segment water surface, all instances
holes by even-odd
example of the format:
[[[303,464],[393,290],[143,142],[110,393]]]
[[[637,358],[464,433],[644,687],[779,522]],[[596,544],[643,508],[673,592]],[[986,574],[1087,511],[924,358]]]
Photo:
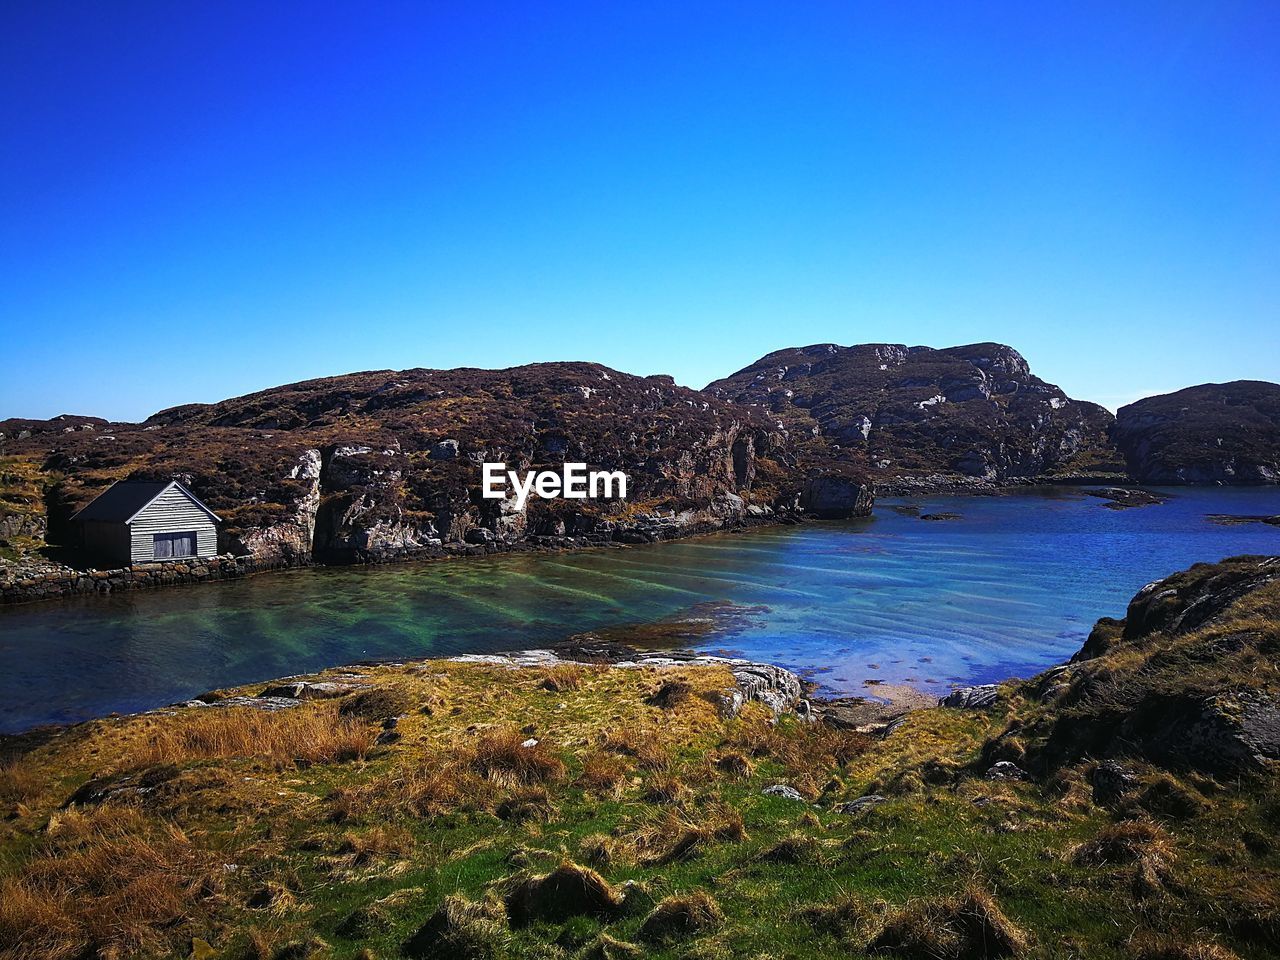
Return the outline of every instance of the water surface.
[[[867,679],[944,693],[950,686],[1030,674],[1071,656],[1100,615],[1119,616],[1137,587],[1190,564],[1243,553],[1280,553],[1280,528],[1259,524],[1223,526],[1206,521],[1206,514],[1280,514],[1280,490],[1178,489],[1164,505],[1116,511],[1074,489],[1046,488],[1015,495],[881,500],[872,519],[760,530],[622,549],[357,568],[329,568],[263,575],[243,581],[0,608],[0,731],[153,707],[216,688],[364,660],[503,650],[542,645],[579,632],[680,617],[712,603],[740,605],[744,614],[698,638],[696,645],[781,664],[807,672],[830,691],[874,693]],[[961,514],[956,520],[922,520],[910,512]]]

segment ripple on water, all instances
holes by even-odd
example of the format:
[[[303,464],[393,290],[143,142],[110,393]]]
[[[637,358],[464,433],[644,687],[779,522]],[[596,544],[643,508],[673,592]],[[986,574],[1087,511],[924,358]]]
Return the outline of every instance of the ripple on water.
[[[216,687],[245,683],[365,659],[417,657],[537,646],[595,630],[649,645],[693,645],[807,670],[828,691],[855,694],[913,684],[933,694],[953,683],[975,683],[1034,673],[1073,654],[1099,615],[1122,615],[1129,597],[1145,583],[1188,565],[1238,553],[1280,553],[1280,528],[1265,523],[1212,523],[1208,515],[1280,515],[1280,490],[1179,490],[1163,505],[1113,512],[1075,490],[1056,489],[999,497],[930,497],[884,502],[872,520],[776,528],[626,549],[379,567],[305,570],[191,588],[0,609],[0,731],[156,706]],[[962,523],[922,523],[924,513],[961,513]]]

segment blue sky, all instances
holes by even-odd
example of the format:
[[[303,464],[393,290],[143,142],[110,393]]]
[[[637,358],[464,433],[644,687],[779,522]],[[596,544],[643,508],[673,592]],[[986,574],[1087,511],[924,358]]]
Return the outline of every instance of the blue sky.
[[[352,4],[59,3],[54,0],[0,10],[0,418],[74,412],[135,420],[177,402],[209,401],[303,378],[371,368],[494,366],[584,358],[641,374],[664,372],[697,387],[784,346],[817,342],[1012,343],[1043,377],[1108,406],[1203,381],[1280,376],[1280,6],[1274,3]]]

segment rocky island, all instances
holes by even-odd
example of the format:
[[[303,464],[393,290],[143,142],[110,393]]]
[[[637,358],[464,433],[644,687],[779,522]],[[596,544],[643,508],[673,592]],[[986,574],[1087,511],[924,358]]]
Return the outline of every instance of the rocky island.
[[[1018,351],[1003,344],[983,343],[939,349],[895,344],[817,345],[779,350],[698,392],[662,376],[639,377],[592,363],[544,363],[506,369],[372,371],[307,381],[210,404],[190,404],[160,411],[140,423],[112,423],[92,417],[0,421],[0,578],[6,602],[134,586],[228,578],[282,566],[356,563],[653,541],[762,523],[869,515],[876,495],[1053,483],[1274,483],[1280,475],[1280,385],[1253,382],[1199,387],[1124,407],[1119,418],[1036,377]],[[68,519],[115,480],[180,480],[221,517],[218,562],[87,574]],[[557,469],[569,461],[626,473],[632,485],[626,501],[490,500],[480,496],[481,463],[498,460],[516,470]],[[1130,488],[1120,498],[1127,505],[1157,499]]]
[[[1222,384],[1205,384],[1135,402],[1119,409],[1111,435],[1124,455],[1130,475],[1140,483],[1179,485],[1193,483],[1252,484],[1280,482],[1280,385],[1259,381],[1238,381]]]

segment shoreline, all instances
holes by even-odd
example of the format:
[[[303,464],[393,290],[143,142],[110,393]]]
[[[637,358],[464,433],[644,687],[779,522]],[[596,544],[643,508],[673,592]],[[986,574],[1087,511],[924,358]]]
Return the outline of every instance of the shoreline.
[[[112,569],[74,568],[48,560],[31,564],[32,574],[0,580],[0,607],[138,589],[155,589],[243,579],[264,574],[292,570],[364,567],[481,558],[511,554],[551,554],[616,548],[746,531],[757,528],[874,518],[874,509],[864,516],[830,518],[801,513],[781,512],[758,516],[744,515],[722,524],[701,521],[684,526],[661,526],[657,535],[631,529],[616,531],[607,539],[601,537],[536,535],[512,541],[492,540],[482,544],[460,542],[370,555],[350,562],[292,561],[226,553],[209,558],[147,563]],[[1149,487],[1109,475],[1095,477],[1075,476],[1017,482],[935,477],[911,478],[874,485],[875,500],[936,496],[1004,496],[1041,488],[1121,485],[1141,489]],[[0,564],[0,573],[10,572]]]
[[[370,688],[369,673],[387,670],[423,671],[432,664],[503,668],[518,671],[576,667],[610,670],[655,670],[728,667],[742,695],[740,701],[721,705],[731,717],[747,702],[762,702],[776,713],[795,713],[808,719],[864,733],[878,732],[909,713],[936,708],[957,692],[999,687],[997,683],[954,687],[942,698],[904,685],[876,686],[876,696],[823,695],[818,685],[793,670],[770,663],[688,649],[650,650],[585,635],[546,646],[485,653],[353,661],[312,672],[260,679],[209,690],[186,699],[128,712],[115,711],[70,722],[41,723],[21,730],[0,733],[0,756],[30,743],[56,738],[77,729],[107,722],[127,722],[150,716],[169,716],[181,710],[240,707],[271,712],[297,707],[316,700],[338,699]],[[1010,677],[1001,682],[1023,682],[1032,678]]]
[[[482,559],[513,554],[553,554],[614,549],[728,533],[739,533],[761,528],[825,522],[825,518],[794,514],[739,518],[732,523],[719,526],[703,523],[665,529],[663,536],[651,539],[599,539],[569,536],[535,536],[509,542],[497,540],[478,545],[463,542],[384,554],[346,563],[313,561],[293,562],[256,558],[251,555],[220,554],[214,557],[141,564],[105,570],[64,567],[28,577],[0,582],[0,607],[141,589],[157,589],[245,579],[255,576],[294,570],[364,568],[403,564],[444,562],[463,559]]]

